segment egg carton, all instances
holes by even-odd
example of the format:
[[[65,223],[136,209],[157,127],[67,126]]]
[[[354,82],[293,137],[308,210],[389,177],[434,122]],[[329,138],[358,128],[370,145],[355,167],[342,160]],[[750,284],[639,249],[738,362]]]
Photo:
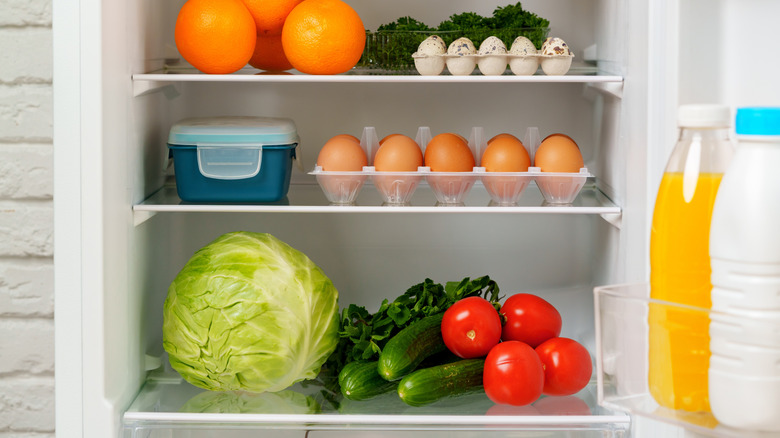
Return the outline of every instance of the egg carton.
[[[535,75],[540,65],[545,75],[565,75],[570,69],[574,55],[552,55],[532,54],[518,55],[514,54],[462,55],[443,54],[439,55],[427,55],[416,52],[412,56],[419,75],[430,76],[440,75],[446,67],[450,74],[457,76],[471,75],[477,67],[480,73],[487,76],[494,75],[502,75],[506,70],[508,66],[512,73],[519,76]]]
[[[374,127],[364,127],[360,143],[366,154],[369,165],[363,167],[361,171],[325,171],[317,164],[309,174],[314,175],[329,202],[335,205],[353,205],[366,182],[369,178],[380,194],[385,205],[401,206],[410,204],[411,199],[418,186],[424,181],[430,186],[437,200],[437,205],[461,205],[475,183],[481,181],[491,198],[491,204],[502,206],[517,205],[519,198],[530,183],[535,182],[544,198],[546,204],[571,204],[591,175],[585,166],[577,173],[543,172],[537,167],[531,167],[525,172],[489,172],[480,165],[481,155],[487,147],[487,138],[482,127],[473,127],[468,142],[469,147],[477,165],[469,172],[438,172],[421,165],[416,171],[398,172],[377,171],[373,165],[374,158],[379,147],[379,138]],[[529,155],[532,161],[535,152],[541,142],[537,127],[528,127],[522,143],[530,148]],[[415,140],[423,152],[432,138],[430,127],[418,127]]]

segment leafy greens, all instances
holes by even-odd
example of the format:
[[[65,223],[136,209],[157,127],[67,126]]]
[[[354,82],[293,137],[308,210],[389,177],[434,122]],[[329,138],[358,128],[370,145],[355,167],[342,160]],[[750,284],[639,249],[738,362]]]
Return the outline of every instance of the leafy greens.
[[[391,301],[385,299],[376,312],[372,314],[363,307],[352,304],[342,310],[339,328],[339,343],[325,366],[337,372],[346,364],[355,360],[376,360],[389,339],[404,328],[425,317],[443,312],[458,300],[472,296],[480,296],[491,302],[496,308],[500,308],[499,286],[488,275],[471,280],[468,276],[459,282],[448,282],[443,286],[427,278],[422,282],[411,287],[403,294]]]

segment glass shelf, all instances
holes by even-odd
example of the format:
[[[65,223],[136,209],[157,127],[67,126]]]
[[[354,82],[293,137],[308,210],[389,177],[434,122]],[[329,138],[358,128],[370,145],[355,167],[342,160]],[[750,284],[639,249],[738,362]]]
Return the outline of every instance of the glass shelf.
[[[541,73],[525,76],[517,76],[508,71],[504,75],[487,76],[477,73],[464,76],[456,76],[445,74],[434,76],[424,76],[410,72],[400,72],[363,68],[357,68],[343,74],[335,75],[311,75],[293,71],[277,73],[262,72],[252,68],[246,68],[231,74],[204,74],[191,67],[185,66],[167,66],[159,70],[132,75],[134,97],[152,92],[168,85],[185,82],[221,82],[230,83],[245,82],[268,83],[451,83],[582,83],[590,85],[596,89],[619,97],[622,93],[623,79],[621,75],[606,74],[595,67],[584,63],[575,63],[566,75],[550,76]]]
[[[522,431],[549,431],[543,436],[568,436],[565,432],[578,431],[578,436],[625,437],[630,426],[630,417],[598,406],[593,383],[576,395],[563,397],[543,397],[530,406],[516,407],[493,404],[483,392],[439,401],[423,407],[406,406],[393,391],[365,401],[351,401],[329,391],[316,381],[304,385],[298,384],[282,392],[261,394],[207,391],[190,385],[170,370],[165,375],[151,376],[123,416],[124,436],[171,436],[171,431],[202,431],[216,429],[255,436],[273,431],[288,430],[305,431],[308,437],[314,431],[340,431],[335,436],[366,436],[356,431],[385,431],[391,433],[406,433],[446,431],[449,438],[460,433]]]
[[[275,203],[259,204],[214,204],[184,203],[178,196],[174,185],[167,185],[139,204],[133,206],[134,220],[137,225],[159,212],[276,213],[466,213],[575,214],[598,215],[618,227],[621,216],[621,209],[591,183],[587,183],[573,203],[564,205],[546,205],[542,196],[535,184],[530,184],[525,190],[520,198],[518,205],[508,206],[491,205],[491,198],[481,183],[476,183],[467,196],[463,205],[436,205],[435,195],[426,183],[421,183],[414,195],[410,205],[396,206],[382,205],[382,200],[376,189],[368,182],[360,192],[354,205],[330,205],[320,187],[315,184],[292,184],[287,197]]]

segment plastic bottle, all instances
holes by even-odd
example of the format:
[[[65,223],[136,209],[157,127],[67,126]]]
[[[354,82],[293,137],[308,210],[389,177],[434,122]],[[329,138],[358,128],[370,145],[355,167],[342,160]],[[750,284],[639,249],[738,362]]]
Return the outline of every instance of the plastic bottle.
[[[711,226],[710,247],[712,270],[711,358],[709,373],[709,385],[712,413],[719,422],[729,426],[753,430],[780,431],[780,108],[739,108],[735,125],[738,145],[734,159],[723,179],[715,204]]]
[[[734,152],[733,146],[729,139],[730,108],[720,105],[687,105],[679,107],[678,122],[680,132],[678,141],[670,157],[657,195],[652,223],[650,246],[650,274],[651,298],[658,300],[709,309],[711,288],[709,250],[709,229],[713,205],[723,174]],[[653,397],[661,406],[689,411],[709,411],[708,391],[709,325],[707,311],[694,311],[672,305],[651,302],[649,310],[649,388]]]

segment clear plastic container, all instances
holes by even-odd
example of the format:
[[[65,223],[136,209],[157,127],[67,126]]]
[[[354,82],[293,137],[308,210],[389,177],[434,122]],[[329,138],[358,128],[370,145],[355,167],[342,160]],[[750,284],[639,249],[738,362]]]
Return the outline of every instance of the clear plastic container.
[[[667,330],[663,324],[648,318],[651,308],[661,312],[677,314],[685,320],[719,321],[729,316],[713,310],[666,301],[650,299],[650,288],[648,283],[598,286],[594,290],[596,321],[596,366],[599,404],[607,408],[626,412],[681,427],[703,436],[725,438],[766,438],[778,436],[776,432],[761,432],[735,428],[721,422],[710,412],[692,412],[679,409],[671,409],[658,403],[650,393],[649,380],[648,354],[651,340],[650,335],[653,330]],[[778,334],[780,330],[780,319],[763,319],[754,321],[746,330]],[[699,352],[689,350],[683,359],[695,360]]]
[[[729,139],[730,111],[728,107],[719,105],[688,105],[680,107],[678,118],[680,134],[664,173],[656,200],[650,239],[650,281],[652,298],[706,309],[710,307],[710,292],[709,229],[714,201],[721,179],[733,153],[733,147]],[[709,411],[707,371],[709,360],[709,348],[708,319],[700,315],[650,305],[649,379],[650,391],[659,403],[667,408],[694,411]]]
[[[337,205],[352,205],[369,178],[381,196],[385,205],[392,206],[409,205],[416,190],[424,181],[434,193],[438,206],[463,206],[466,198],[476,182],[482,182],[491,198],[491,205],[502,206],[517,205],[521,195],[531,182],[535,182],[548,205],[567,205],[573,202],[591,175],[585,167],[576,173],[563,173],[543,172],[538,168],[531,166],[527,172],[487,172],[479,163],[482,153],[487,148],[487,139],[482,127],[472,127],[468,143],[477,165],[470,172],[435,172],[423,165],[413,172],[397,172],[377,171],[373,165],[374,156],[380,145],[375,127],[365,127],[361,139],[361,146],[366,153],[369,165],[359,171],[347,172],[325,171],[317,165],[312,172],[330,203]],[[541,141],[537,127],[529,127],[526,131],[523,142],[529,149],[531,158]],[[415,140],[423,152],[432,137],[429,127],[419,127]]]
[[[360,143],[365,152],[370,165],[365,167],[360,171],[349,172],[325,171],[318,165],[312,172],[330,203],[337,205],[350,205],[354,204],[366,180],[370,178],[386,205],[408,205],[416,189],[430,170],[420,166],[416,172],[391,172],[377,171],[373,166],[374,157],[379,147],[379,141],[375,127],[364,127]],[[425,145],[430,139],[430,129],[426,127],[419,127],[415,141],[420,145]]]
[[[468,37],[477,47],[485,39],[491,36],[497,36],[508,44],[519,36],[526,36],[539,48],[549,33],[550,27],[532,28],[472,29],[465,31],[420,31],[398,30],[384,30],[366,33],[366,42],[363,55],[357,65],[358,68],[365,68],[376,70],[392,71],[396,73],[409,74],[414,73],[417,66],[419,74],[439,74],[444,68],[444,59],[436,56],[437,65],[442,65],[437,73],[422,73],[427,69],[419,70],[418,59],[434,60],[433,57],[413,57],[421,42],[433,35],[437,35],[443,39],[447,45],[461,37]]]
[[[184,202],[275,202],[285,197],[289,188],[292,166],[299,140],[294,122],[290,119],[253,117],[214,117],[187,119],[178,122],[170,128],[168,146],[172,154],[178,195]]]
[[[567,205],[572,203],[583,187],[587,180],[587,178],[592,176],[586,168],[581,168],[579,173],[547,172],[541,172],[540,168],[531,167],[528,172],[534,174],[534,179],[547,204],[554,204]]]

